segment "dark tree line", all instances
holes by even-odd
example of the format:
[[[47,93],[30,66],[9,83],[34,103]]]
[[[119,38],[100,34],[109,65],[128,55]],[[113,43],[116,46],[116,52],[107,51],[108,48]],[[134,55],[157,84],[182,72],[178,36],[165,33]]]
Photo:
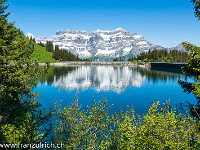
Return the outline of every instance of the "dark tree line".
[[[82,59],[80,59],[80,58],[69,51],[63,49],[59,49],[59,47],[57,46],[55,46],[55,50],[52,52],[54,53],[53,58],[57,60],[64,61],[82,61]]]
[[[117,61],[124,61],[124,59],[122,58],[115,58],[112,60],[116,62]]]
[[[40,42],[36,44],[38,44],[43,47],[45,47],[45,44],[40,41]]]
[[[45,46],[47,51],[50,52],[54,53],[53,54],[53,58],[56,60],[63,61],[82,61],[84,60],[80,58],[69,51],[62,49],[60,49],[57,45],[54,47],[53,43],[49,41],[46,41],[48,42],[44,45],[43,43],[38,43],[40,44],[38,45]]]
[[[32,36],[28,39],[31,41],[35,43],[36,43],[35,38],[33,38]]]
[[[158,50],[156,49],[152,51],[149,50],[148,52],[139,53],[141,54],[137,56],[137,60],[141,60],[147,62],[188,62],[188,61],[191,57],[189,53],[187,52],[182,52],[177,50],[173,50],[167,51],[166,49],[162,50]]]
[[[86,59],[82,59],[75,55],[69,51],[62,49],[60,49],[57,45],[54,47],[53,43],[49,41],[47,41],[46,44],[45,44],[41,42],[37,44],[41,45],[39,46],[46,47],[46,51],[51,52],[53,53],[53,57],[55,60],[64,61],[89,61]],[[35,38],[30,37],[29,40],[30,40],[29,45],[33,47],[34,49],[34,43],[36,43]]]
[[[54,52],[54,46],[52,42],[47,41],[46,44],[45,48],[46,46],[46,51],[50,52]]]
[[[34,44],[36,43],[35,38],[34,39],[31,35],[30,39],[27,35],[27,38],[29,38],[29,42],[30,48],[31,46],[33,50],[34,48]]]
[[[131,61],[136,60],[136,56],[135,55],[133,56],[128,58],[128,61]]]

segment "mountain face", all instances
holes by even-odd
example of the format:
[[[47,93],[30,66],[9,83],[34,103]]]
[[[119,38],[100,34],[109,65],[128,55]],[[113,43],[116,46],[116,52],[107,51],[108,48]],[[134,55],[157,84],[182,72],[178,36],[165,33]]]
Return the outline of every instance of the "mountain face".
[[[187,51],[186,48],[183,47],[183,44],[178,44],[176,47],[171,47],[171,48],[168,48],[168,51],[170,51],[170,50],[178,50],[178,51],[184,52]],[[191,44],[192,43],[186,42],[187,43]],[[193,44],[192,45],[193,45]]]
[[[66,30],[62,31],[57,31],[56,34],[50,37],[39,37],[35,38],[37,43],[38,42],[46,43],[46,41],[51,41],[54,45],[58,45],[60,48],[68,50],[82,58],[97,57],[101,57],[103,56],[110,57],[131,56],[140,54],[142,52],[148,51],[149,49],[152,50],[156,48],[159,49],[163,49],[164,47],[147,42],[146,38],[143,36],[136,33],[133,34],[128,32],[121,28],[116,29],[112,31],[102,30],[98,30],[89,33],[86,31],[79,30],[79,31]]]

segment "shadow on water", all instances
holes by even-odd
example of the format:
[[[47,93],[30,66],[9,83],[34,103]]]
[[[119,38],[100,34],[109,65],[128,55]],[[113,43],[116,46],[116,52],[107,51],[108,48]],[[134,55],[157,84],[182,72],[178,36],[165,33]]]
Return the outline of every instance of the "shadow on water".
[[[49,86],[50,85],[55,81],[56,81],[61,78],[62,78],[67,75],[71,72],[77,69],[77,67],[62,67],[64,66],[59,67],[51,66],[48,70],[47,74],[40,78],[40,82],[42,83],[46,82]]]
[[[141,75],[146,77],[148,81],[153,81],[153,83],[155,83],[161,80],[165,82],[167,82],[167,80],[173,80],[173,81],[182,78],[180,77],[184,77],[184,80],[187,80],[187,76],[185,76],[182,72],[182,70],[178,69],[174,69],[158,68],[151,69],[137,68],[131,68],[135,71],[141,72],[140,73]]]

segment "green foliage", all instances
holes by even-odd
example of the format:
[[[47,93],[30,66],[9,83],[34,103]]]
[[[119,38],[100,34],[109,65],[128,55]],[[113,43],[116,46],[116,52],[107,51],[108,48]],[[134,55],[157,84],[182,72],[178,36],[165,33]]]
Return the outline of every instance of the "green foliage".
[[[189,106],[191,114],[195,117],[199,119],[200,119],[200,47],[195,46],[187,43],[183,43],[184,47],[191,53],[191,57],[192,56],[187,65],[185,68],[182,68],[184,74],[188,76],[191,76],[195,78],[196,82],[192,83],[190,82],[186,82],[179,80],[179,84],[181,85],[185,92],[191,93],[192,92],[196,97],[198,101],[196,106],[192,105]]]
[[[53,136],[52,139],[53,142],[57,143],[61,141],[64,141],[67,149],[95,149],[106,148],[109,144],[109,133],[110,125],[111,121],[106,110],[108,109],[107,105],[107,101],[105,98],[105,101],[94,102],[94,104],[92,108],[88,107],[88,111],[82,111],[79,105],[78,104],[78,99],[73,102],[71,106],[61,109],[58,104],[56,106],[53,113],[56,117],[57,119],[56,128]]]
[[[55,62],[55,59],[53,57],[53,53],[51,52],[46,51],[46,48],[41,46],[38,44],[34,43],[34,50],[32,54],[31,55],[31,59],[36,60],[40,63],[44,63],[47,62],[51,63]]]
[[[10,13],[5,13],[6,8],[7,9],[9,5],[4,5],[5,2],[7,2],[7,0],[0,0],[0,17],[2,20],[7,18],[8,17]]]
[[[31,59],[34,60],[35,60],[40,63],[46,63],[46,62],[50,63],[54,63],[55,61],[55,59],[53,57],[53,53],[48,51],[44,44],[40,43],[36,44],[35,39],[35,38],[30,37],[30,40],[28,37],[24,39],[28,42],[29,42],[30,47],[34,48],[33,49],[33,51],[31,55]]]
[[[45,44],[40,41],[38,44],[39,45],[43,47],[45,47]]]
[[[137,60],[133,60],[132,62],[133,64],[137,64]]]
[[[166,50],[158,50],[156,49],[152,51],[149,50],[148,52],[144,52],[137,56],[137,60],[141,60],[145,62],[188,62],[188,61],[190,58],[189,54],[187,53],[189,52],[182,52],[175,50],[173,50],[169,52]]]
[[[57,119],[56,127],[53,136],[53,141],[57,143],[64,142],[67,149],[142,149],[198,149],[200,145],[200,139],[199,124],[191,117],[187,115],[179,114],[177,115],[175,110],[172,110],[169,102],[164,103],[162,107],[159,102],[153,103],[146,114],[142,118],[138,116],[138,117],[135,116],[133,108],[126,112],[127,113],[120,112],[110,117],[108,114],[109,107],[105,98],[103,101],[94,102],[92,109],[89,107],[87,111],[82,110],[78,104],[78,100],[75,100],[72,105],[64,108],[60,108],[57,104],[53,112]]]
[[[59,47],[57,46],[55,46],[55,50],[52,52],[54,53],[53,56],[54,59],[62,61],[82,61],[82,59],[81,59],[77,56],[76,56],[72,53],[69,51],[63,49],[59,49]]]
[[[26,105],[24,101],[22,104],[18,105],[18,110],[13,110],[12,109],[13,113],[18,113],[20,114],[15,114],[16,119],[11,119],[9,120],[11,121],[6,123],[1,121],[0,134],[1,143],[9,143],[16,144],[20,142],[25,144],[30,143],[38,143],[44,141],[50,133],[52,128],[50,127],[52,126],[50,120],[52,119],[51,114],[40,108],[40,104],[35,100],[28,100],[30,101],[26,101]],[[16,105],[11,104],[10,108],[11,108]]]
[[[77,69],[76,67],[68,67],[62,66],[58,67],[57,65],[57,67],[53,66],[51,66],[48,70],[46,74],[40,78],[40,82],[44,82],[48,84],[49,85],[50,85],[55,81],[59,79],[61,77],[67,74],[68,74],[73,71]]]
[[[190,76],[194,76],[198,78],[198,77],[200,74],[200,47],[195,46],[187,43],[183,43],[184,47],[189,51],[190,54],[191,52],[191,56],[192,56],[188,63],[186,68],[183,68],[183,71],[186,75]]]
[[[191,2],[193,2],[194,7],[195,11],[195,15],[200,21],[200,0],[191,0]]]
[[[113,59],[114,63],[115,62],[119,60],[116,58]]]
[[[55,51],[54,50],[54,46],[52,42],[47,41],[45,47],[46,45],[46,51],[51,52]]]
[[[20,30],[15,28],[13,23],[9,23],[6,18],[9,14],[5,14],[5,9],[9,6],[4,6],[5,0],[0,0],[0,9],[1,7],[0,16],[0,80],[0,138],[2,143],[16,142],[26,143],[30,143],[35,142],[41,138],[42,134],[38,133],[41,127],[40,125],[45,121],[46,117],[44,117],[45,113],[39,109],[39,105],[37,101],[37,94],[31,92],[32,88],[35,84],[39,76],[45,72],[46,68],[39,68],[37,61],[31,61],[30,57],[33,52],[33,45],[28,41]]]
[[[120,62],[121,61],[125,61],[126,59],[126,57],[120,57],[116,58],[113,58],[113,60],[110,60],[111,61],[116,62],[116,61]],[[135,57],[134,55],[134,57],[130,57],[128,58],[127,56],[128,60],[129,61],[134,61]],[[105,61],[109,61],[109,60],[110,59],[105,59]]]
[[[117,149],[125,149],[128,147],[131,149],[137,148],[135,149],[188,149],[192,148],[194,149],[198,147],[199,143],[199,138],[198,127],[195,122],[192,118],[188,116],[181,117],[180,118],[181,114],[177,115],[172,110],[168,109],[169,104],[164,104],[164,107],[160,107],[159,102],[152,104],[148,111],[146,115],[139,119],[140,121],[136,120],[132,110],[123,115],[123,120],[118,124],[119,128],[118,130],[120,134],[117,136],[118,144]]]
[[[36,59],[40,62],[55,62],[55,60],[60,61],[82,61],[82,59],[78,58],[80,57],[74,55],[74,54],[69,51],[62,49],[60,49],[56,44],[55,49],[53,43],[49,41],[47,41],[46,44],[41,43],[41,42],[37,44],[36,45],[34,51],[32,55],[32,57]],[[88,60],[83,60],[86,61]]]
[[[197,100],[197,104],[195,107],[193,104],[189,104],[189,108],[192,116],[193,116],[199,119],[200,121],[200,47],[186,43],[183,43],[184,47],[190,52],[192,56],[187,65],[187,67],[183,68],[183,71],[185,75],[189,76],[193,76],[196,80],[196,82],[194,83],[186,82],[179,80],[179,84],[181,85],[185,92],[191,93],[192,92],[196,97],[198,101]],[[191,0],[191,2],[193,2],[195,11],[195,15],[200,21],[200,1],[198,0]]]
[[[128,61],[132,61],[136,60],[135,54],[134,56],[128,58]]]

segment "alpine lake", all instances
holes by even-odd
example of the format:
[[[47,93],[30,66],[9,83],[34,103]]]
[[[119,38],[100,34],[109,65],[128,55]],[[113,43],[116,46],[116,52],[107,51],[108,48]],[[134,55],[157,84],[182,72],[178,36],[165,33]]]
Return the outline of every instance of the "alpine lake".
[[[192,104],[196,104],[197,100],[194,95],[190,93],[184,92],[184,90],[178,82],[178,79],[189,82],[194,82],[194,78],[185,77],[181,70],[170,69],[158,70],[148,69],[136,67],[124,66],[96,66],[85,65],[81,66],[51,66],[48,70],[48,74],[42,77],[38,83],[32,91],[40,93],[40,97],[39,100],[43,108],[47,108],[55,105],[52,103],[59,102],[62,107],[69,105],[76,99],[78,99],[78,103],[81,107],[81,109],[87,109],[87,106],[92,106],[95,98],[95,102],[96,101],[104,99],[106,97],[108,101],[108,105],[114,105],[109,109],[110,113],[118,112],[122,110],[125,111],[129,110],[131,106],[133,106],[136,114],[142,115],[146,112],[153,102],[160,101],[161,104],[169,100],[171,101],[171,105],[175,107],[181,103],[186,104],[188,102]]]

